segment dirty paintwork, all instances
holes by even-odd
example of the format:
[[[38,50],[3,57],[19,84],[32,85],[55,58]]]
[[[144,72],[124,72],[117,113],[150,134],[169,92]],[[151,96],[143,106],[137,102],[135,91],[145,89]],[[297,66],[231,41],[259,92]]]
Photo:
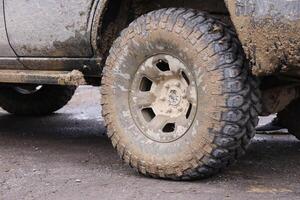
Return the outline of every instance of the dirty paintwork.
[[[36,84],[63,85],[75,85],[77,86],[86,84],[85,79],[84,81],[84,76],[81,72],[77,70],[73,70],[72,72],[65,71],[57,72],[53,71],[49,71],[19,70],[1,70],[0,73],[0,82],[5,83],[25,83]]]
[[[99,70],[97,72],[97,68],[101,68],[98,65],[101,60],[101,58],[31,58],[21,57],[23,58],[19,58],[20,62],[27,68],[33,70],[47,70],[58,71],[65,70],[70,71],[74,69],[83,70],[96,73],[96,72],[100,73]]]
[[[71,0],[67,1],[55,0],[4,0],[6,23],[8,35],[11,45],[17,54],[18,56],[35,57],[91,57],[93,53],[90,40],[90,17],[93,16],[93,6],[94,0]]]
[[[5,24],[3,12],[1,12],[3,9],[3,1],[0,1],[0,57],[15,57],[15,55],[10,46],[8,41],[5,26]],[[1,67],[1,63],[0,65]]]
[[[296,0],[228,0],[227,3],[235,28],[244,47],[245,52],[253,65],[253,73],[257,75],[268,75],[279,72],[284,72],[294,68],[300,67],[300,16],[300,1]]]
[[[0,69],[17,69],[15,70],[25,69],[23,65],[19,61],[16,57],[1,57],[0,55]]]
[[[135,0],[131,1],[127,0],[72,0],[68,1],[52,0],[3,0],[0,5],[4,4],[4,11],[10,44],[18,55],[18,59],[5,58],[0,61],[0,68],[9,69],[60,70],[85,69],[85,74],[99,77],[113,42],[122,30],[137,17],[150,11],[166,7],[179,7],[192,8],[207,12],[227,22],[232,21],[242,43],[246,54],[251,62],[254,75],[269,75],[279,72],[284,72],[299,67],[300,25],[300,1],[296,0],[227,0],[223,1],[215,0],[210,1],[202,0]],[[0,11],[0,28],[0,46],[0,57],[14,56],[14,52],[10,49],[3,24],[4,16]],[[89,58],[93,61],[88,62]]]

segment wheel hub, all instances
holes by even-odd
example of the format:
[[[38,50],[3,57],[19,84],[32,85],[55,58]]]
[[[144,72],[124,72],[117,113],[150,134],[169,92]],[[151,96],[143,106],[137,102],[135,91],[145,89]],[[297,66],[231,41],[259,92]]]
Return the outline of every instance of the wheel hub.
[[[151,139],[160,142],[171,142],[176,140],[181,137],[187,132],[193,121],[195,116],[197,105],[197,93],[195,80],[192,74],[186,66],[178,59],[169,55],[156,55],[146,60],[139,68],[133,80],[130,95],[130,107],[133,118],[142,133]]]
[[[152,105],[152,107],[155,113],[160,114],[171,117],[178,117],[183,114],[186,113],[189,107],[189,103],[186,97],[187,97],[187,92],[188,86],[185,82],[185,81],[173,79],[165,82],[166,83],[160,83],[164,86],[159,90],[159,96],[156,100]]]
[[[173,90],[169,91],[169,98],[168,100],[170,105],[175,106],[176,106],[181,102],[181,98],[182,97],[178,96],[177,92],[178,94],[177,90]]]

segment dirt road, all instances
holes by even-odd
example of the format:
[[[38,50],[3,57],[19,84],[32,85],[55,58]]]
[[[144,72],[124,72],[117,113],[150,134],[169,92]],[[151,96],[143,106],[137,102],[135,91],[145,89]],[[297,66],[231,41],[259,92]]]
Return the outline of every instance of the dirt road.
[[[24,118],[11,116],[0,110],[0,200],[15,199],[111,199],[191,199],[211,200],[222,199],[300,199],[300,143],[292,136],[283,134],[277,135],[258,135],[253,141],[247,154],[242,160],[225,172],[211,179],[193,182],[177,182],[149,179],[139,175],[121,162],[105,135],[105,128],[100,113],[99,96],[97,88],[84,87],[79,89],[76,95],[69,105],[54,115],[43,118]]]

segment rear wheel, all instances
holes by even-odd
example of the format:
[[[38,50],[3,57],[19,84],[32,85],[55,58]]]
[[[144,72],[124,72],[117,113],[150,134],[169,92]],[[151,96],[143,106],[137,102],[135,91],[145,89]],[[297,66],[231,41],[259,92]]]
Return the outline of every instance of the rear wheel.
[[[50,114],[58,110],[67,104],[72,97],[76,89],[76,86],[69,86],[47,85],[23,85],[21,86],[0,86],[0,106],[5,110],[10,113],[18,115],[45,115]]]
[[[251,139],[255,133],[254,129],[258,122],[259,94],[256,84],[249,73],[240,44],[234,33],[227,26],[216,20],[194,10],[180,9],[164,9],[149,13],[133,22],[121,35],[116,41],[112,48],[104,70],[102,92],[103,113],[108,127],[108,134],[122,159],[143,174],[155,177],[179,180],[202,178],[215,174],[235,161],[239,156],[243,155]]]

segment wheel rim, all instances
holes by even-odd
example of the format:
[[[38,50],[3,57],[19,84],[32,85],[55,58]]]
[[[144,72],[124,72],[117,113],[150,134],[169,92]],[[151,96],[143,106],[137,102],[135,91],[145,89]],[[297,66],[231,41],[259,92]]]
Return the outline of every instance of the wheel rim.
[[[136,124],[143,134],[154,141],[166,143],[175,141],[185,135],[191,126],[194,120],[197,108],[197,92],[195,79],[186,65],[178,59],[170,55],[160,54],[149,58],[139,67],[133,80],[129,98],[131,114],[133,117]]]
[[[39,86],[16,86],[12,88],[17,92],[21,94],[28,95],[33,94],[40,90],[43,86],[41,85],[37,85]]]

